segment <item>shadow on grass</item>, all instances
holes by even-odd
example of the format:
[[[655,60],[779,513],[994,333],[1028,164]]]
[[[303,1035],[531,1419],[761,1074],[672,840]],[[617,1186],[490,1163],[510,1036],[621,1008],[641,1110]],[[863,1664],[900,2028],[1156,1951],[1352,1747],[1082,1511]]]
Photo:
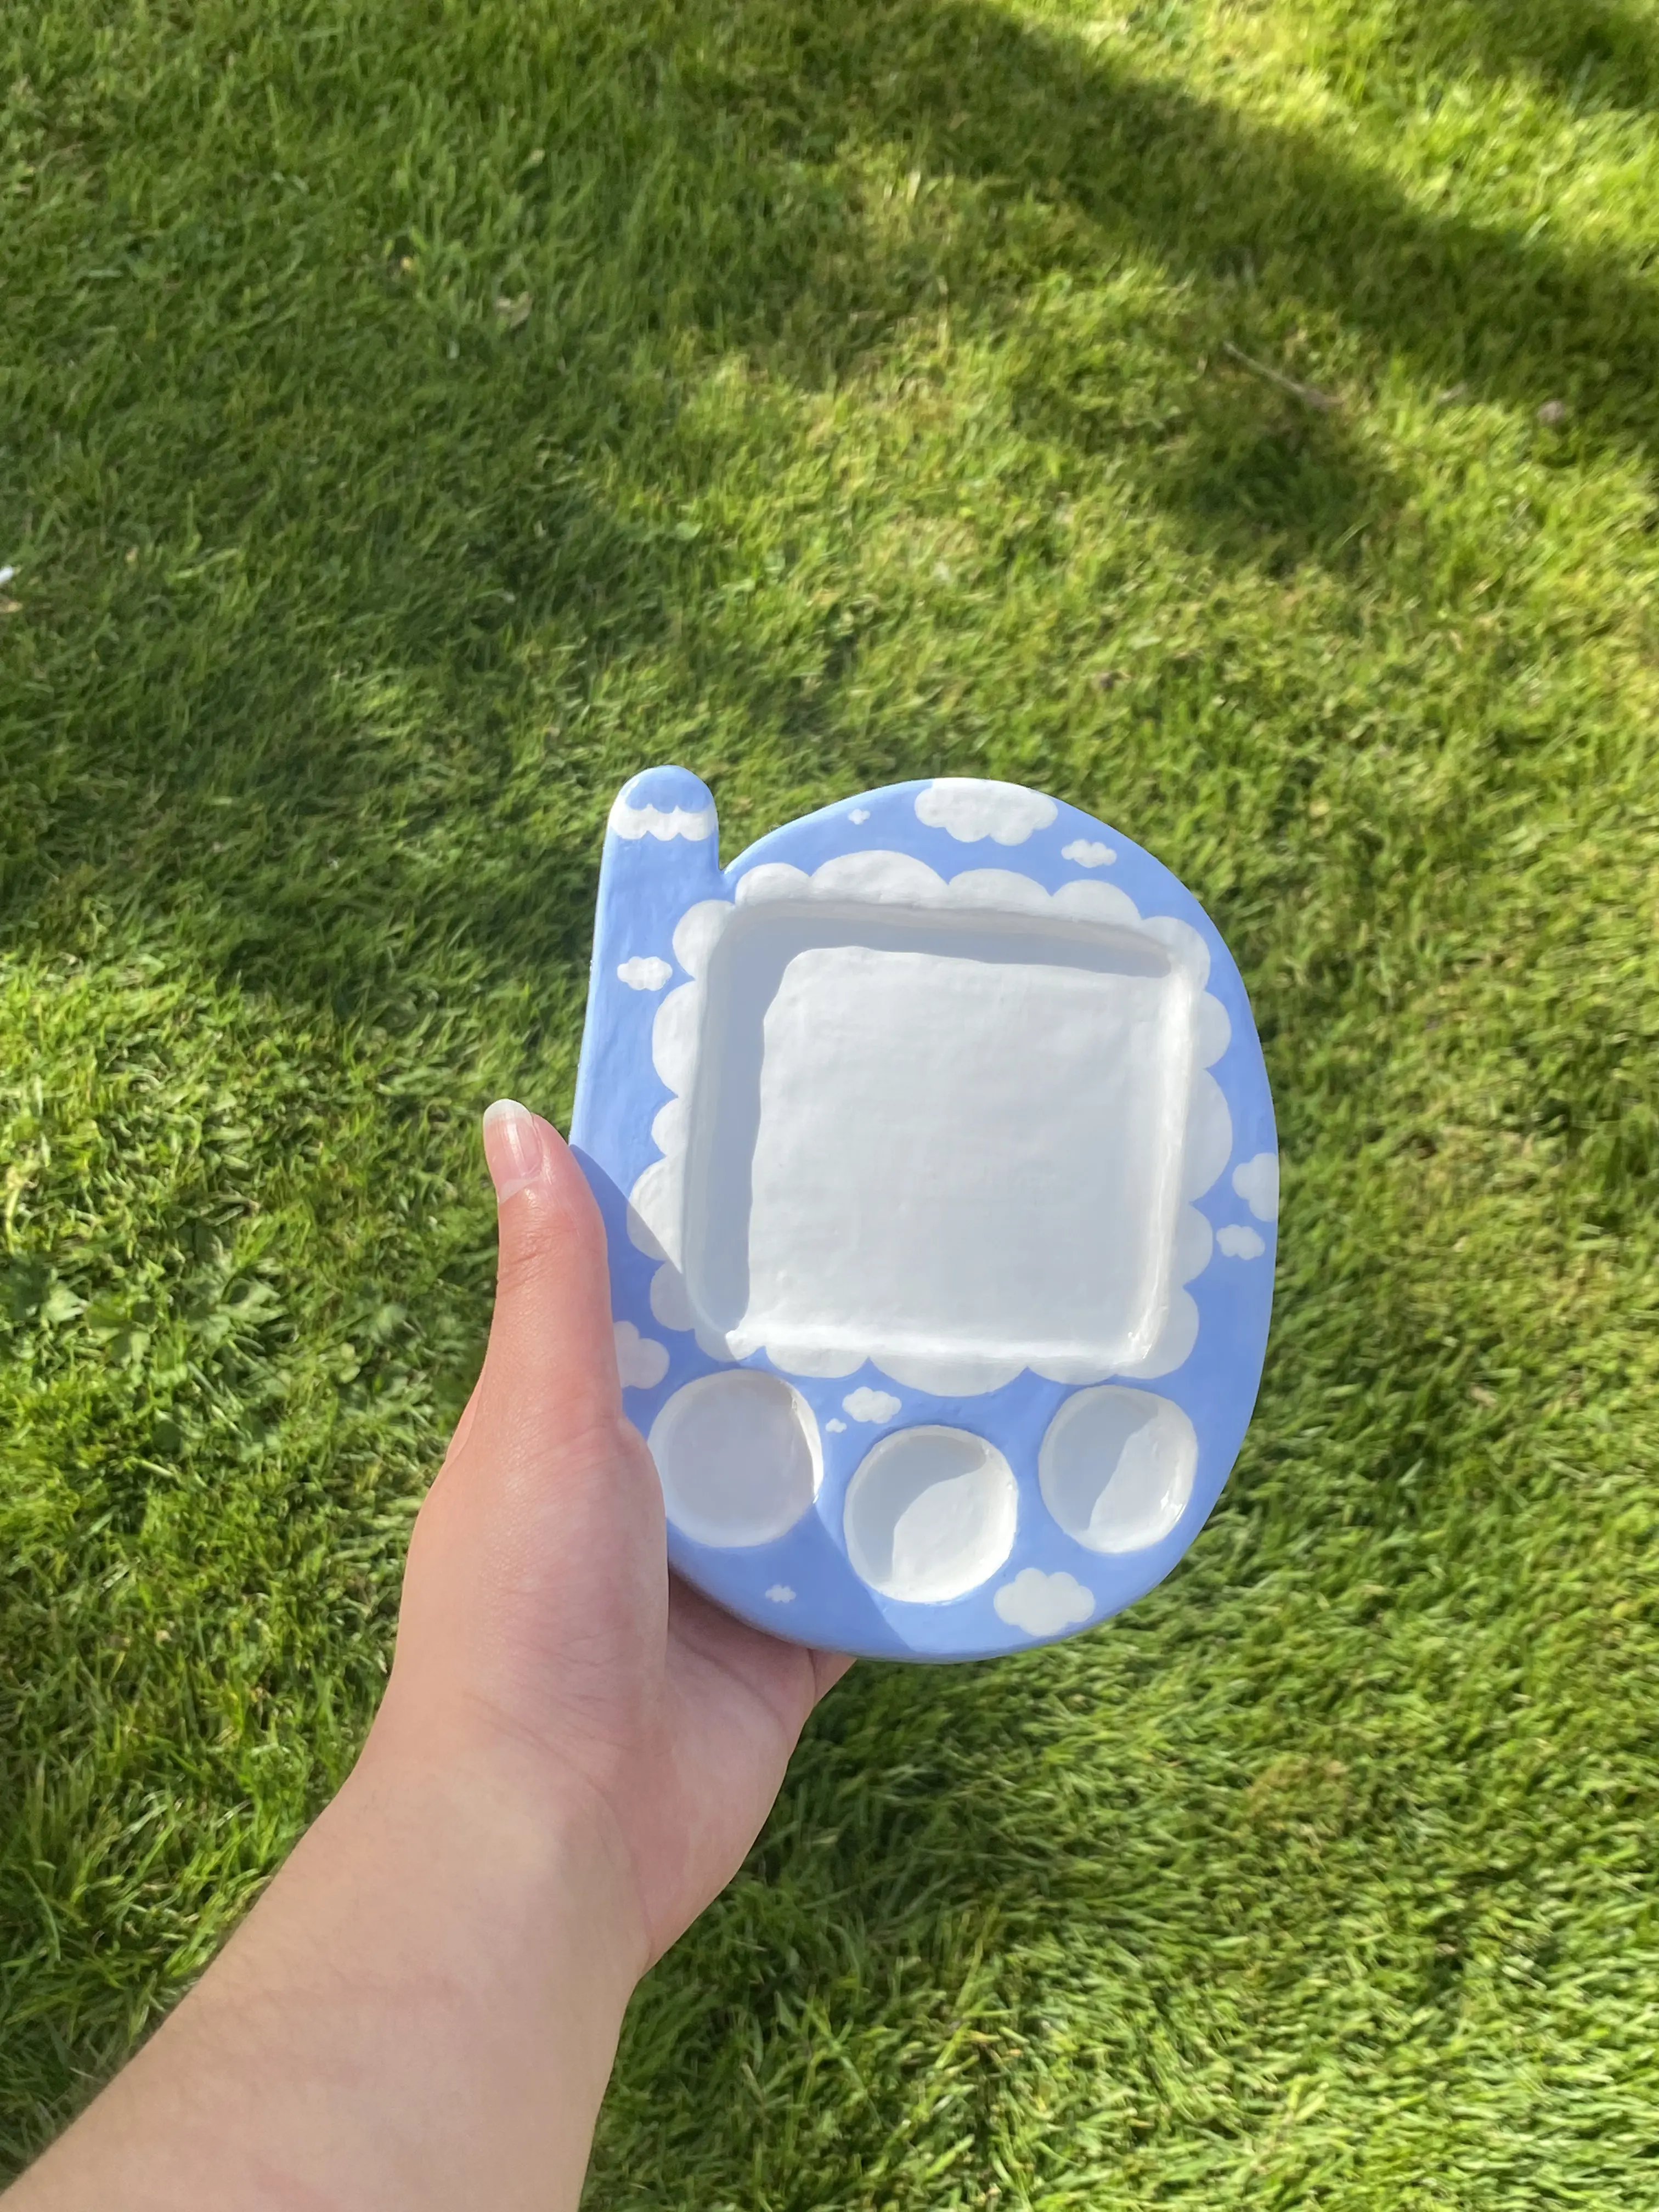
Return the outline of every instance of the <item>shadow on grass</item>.
[[[260,988],[382,1018],[413,1018],[405,985],[437,945],[471,975],[550,978],[562,1020],[580,988],[599,819],[617,774],[673,749],[719,769],[757,732],[784,757],[823,744],[860,666],[838,616],[788,643],[822,678],[808,701],[763,639],[669,650],[683,614],[704,608],[739,557],[640,521],[640,507],[707,476],[709,455],[684,417],[687,374],[738,348],[803,389],[861,373],[900,330],[948,295],[954,324],[1000,358],[1010,427],[1054,451],[1074,483],[1108,465],[1206,560],[1281,573],[1303,562],[1355,566],[1399,498],[1364,424],[1366,381],[1395,360],[1430,392],[1455,385],[1530,416],[1547,399],[1573,404],[1559,455],[1655,452],[1659,311],[1649,276],[1618,257],[1416,204],[1333,135],[1264,121],[973,0],[887,0],[844,13],[781,0],[668,14],[642,2],[610,17],[624,139],[543,68],[541,16],[447,59],[461,76],[419,159],[463,161],[482,113],[515,98],[545,159],[522,189],[528,229],[512,275],[483,247],[453,279],[473,299],[502,283],[563,306],[513,336],[475,321],[440,348],[445,301],[410,315],[380,276],[313,283],[343,236],[422,235],[422,179],[375,178],[358,213],[323,167],[306,202],[248,191],[242,231],[276,276],[246,326],[202,332],[199,300],[227,277],[201,222],[133,242],[112,203],[100,258],[151,266],[96,297],[140,362],[146,318],[179,332],[177,447],[149,470],[155,509],[180,504],[207,547],[240,549],[249,588],[237,605],[207,575],[146,593],[144,565],[107,586],[112,639],[90,659],[69,603],[56,637],[47,608],[9,706],[21,799],[2,878],[13,930],[69,901],[192,910],[204,953]],[[1032,315],[1128,271],[1164,286],[1149,407],[1119,390],[1120,348]],[[295,64],[292,119],[320,146],[356,100],[364,145],[384,146],[386,114],[442,71],[393,48],[350,77]],[[1341,380],[1342,410],[1319,414],[1237,365],[1227,345],[1316,380],[1322,349]],[[647,653],[662,660],[653,720],[593,719],[610,672]],[[933,228],[887,221],[871,177],[899,160],[942,209]],[[32,397],[28,446],[44,458],[65,426],[46,383]],[[139,433],[158,385],[148,365],[112,395]],[[1637,19],[1609,7],[1577,17],[1583,35],[1623,21],[1621,53],[1645,52]],[[77,526],[115,556],[125,523],[89,497]],[[937,732],[896,732],[887,757],[938,757]],[[554,698],[541,762],[524,758],[523,727]]]
[[[1529,410],[1571,381],[1586,401],[1601,398],[1586,438],[1654,453],[1659,419],[1648,368],[1659,336],[1659,296],[1645,272],[1613,257],[1413,204],[1383,174],[1348,156],[1334,135],[1262,122],[981,6],[933,8],[902,1],[859,15],[851,36],[822,35],[802,60],[818,90],[816,116],[783,143],[795,155],[854,137],[910,144],[916,156],[982,181],[1004,203],[1022,191],[1075,210],[1086,227],[1066,235],[1051,260],[1080,277],[1100,275],[1123,256],[1148,257],[1193,285],[1194,333],[1249,342],[1253,329],[1315,314],[1364,342],[1373,362],[1401,357],[1431,391],[1462,380],[1480,396]],[[797,43],[807,46],[818,17],[802,10]]]
[[[1435,64],[1454,66],[1465,59],[1492,76],[1528,75],[1549,95],[1562,100],[1573,112],[1600,106],[1650,109],[1659,91],[1659,27],[1649,9],[1615,0],[1412,0],[1400,14],[1396,32]]]

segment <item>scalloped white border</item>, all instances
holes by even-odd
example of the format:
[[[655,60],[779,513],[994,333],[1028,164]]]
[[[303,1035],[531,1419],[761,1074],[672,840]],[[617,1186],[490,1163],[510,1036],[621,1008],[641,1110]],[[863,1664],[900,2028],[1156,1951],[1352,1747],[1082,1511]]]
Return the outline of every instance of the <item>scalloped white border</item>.
[[[653,1064],[673,1096],[657,1113],[651,1129],[661,1157],[641,1175],[629,1197],[629,1231],[635,1246],[659,1262],[649,1291],[652,1311],[662,1327],[694,1333],[709,1357],[734,1361],[757,1347],[738,1349],[693,1314],[682,1275],[682,1191],[688,1100],[695,1077],[702,1024],[702,981],[710,952],[740,905],[836,900],[925,908],[965,908],[981,912],[1040,915],[1132,928],[1158,943],[1188,969],[1199,996],[1196,1044],[1183,1151],[1182,1206],[1174,1237],[1174,1280],[1163,1328],[1141,1360],[1112,1369],[1080,1358],[1035,1364],[1032,1372],[1072,1385],[1099,1382],[1118,1374],[1152,1379],[1182,1366],[1197,1341],[1199,1309],[1185,1287],[1209,1265],[1214,1244],[1211,1224],[1191,1201],[1206,1193],[1223,1173],[1232,1153],[1232,1124],[1224,1094],[1208,1070],[1227,1048],[1231,1030],[1224,1006],[1206,989],[1210,954],[1200,933],[1172,917],[1143,917],[1125,891],[1099,880],[1069,882],[1051,894],[1024,874],[1004,869],[969,870],[946,880],[921,861],[895,851],[872,849],[830,860],[811,874],[780,862],[751,867],[738,881],[734,899],[703,899],[685,910],[672,934],[675,957],[692,980],[671,992],[657,1010],[653,1030]],[[898,1382],[942,1395],[973,1395],[1000,1388],[1024,1370],[1024,1363],[943,1352],[926,1358],[872,1356],[872,1364]],[[807,1376],[850,1374],[866,1363],[863,1352],[851,1357],[803,1343],[769,1343],[760,1347],[780,1372]]]
[[[636,841],[648,835],[661,842],[678,837],[695,842],[702,842],[716,833],[716,816],[712,804],[699,809],[671,808],[665,810],[648,803],[635,807],[620,793],[612,805],[608,819],[608,830],[625,840]]]

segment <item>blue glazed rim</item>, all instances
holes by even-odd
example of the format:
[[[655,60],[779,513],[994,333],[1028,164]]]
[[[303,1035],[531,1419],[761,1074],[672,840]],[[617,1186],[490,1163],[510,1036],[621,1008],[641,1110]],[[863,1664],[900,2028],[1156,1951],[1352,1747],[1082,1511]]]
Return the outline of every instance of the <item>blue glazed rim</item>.
[[[1243,1443],[1257,1392],[1268,1331],[1276,1237],[1278,1152],[1267,1075],[1243,982],[1218,931],[1177,877],[1129,838],[1079,810],[1017,787],[929,778],[854,794],[773,830],[720,869],[714,805],[706,786],[684,769],[663,766],[636,775],[617,798],[605,837],[589,995],[570,1139],[605,1217],[626,1410],[643,1434],[686,1383],[736,1365],[782,1375],[813,1412],[823,1459],[815,1503],[774,1541],[727,1547],[698,1542],[669,1521],[670,1561],[684,1578],[743,1620],[793,1641],[872,1656],[935,1662],[997,1656],[1079,1633],[1122,1610],[1170,1572],[1214,1506]],[[1160,917],[1196,931],[1209,956],[1206,991],[1225,1008],[1230,1040],[1210,1069],[1225,1101],[1232,1141],[1224,1168],[1194,1203],[1212,1232],[1209,1261],[1184,1285],[1197,1310],[1196,1340],[1179,1365],[1151,1379],[1112,1376],[1115,1388],[1147,1390],[1180,1407],[1197,1435],[1197,1464],[1185,1506],[1166,1534],[1137,1551],[1100,1553],[1070,1536],[1049,1514],[1038,1486],[1037,1450],[1060,1406],[1094,1384],[1052,1381],[1027,1369],[994,1389],[945,1395],[895,1382],[872,1364],[831,1378],[775,1368],[763,1350],[738,1362],[711,1355],[690,1330],[663,1325],[651,1289],[661,1260],[629,1202],[641,1176],[662,1157],[652,1122],[674,1095],[653,1059],[658,1009],[690,975],[673,949],[677,925],[699,902],[733,900],[745,875],[771,863],[811,873],[829,862],[867,851],[906,855],[946,880],[988,867],[1021,876],[1050,895],[1078,882],[1110,880],[1148,923]],[[974,1590],[939,1603],[887,1597],[860,1578],[849,1559],[842,1523],[847,1489],[874,1444],[895,1431],[932,1424],[967,1430],[1003,1453],[1019,1486],[1015,1540],[1003,1564]],[[886,1421],[848,1419],[844,1401],[860,1389],[900,1401]],[[974,830],[1000,793],[1007,817],[981,836]],[[956,796],[991,795],[963,815]]]

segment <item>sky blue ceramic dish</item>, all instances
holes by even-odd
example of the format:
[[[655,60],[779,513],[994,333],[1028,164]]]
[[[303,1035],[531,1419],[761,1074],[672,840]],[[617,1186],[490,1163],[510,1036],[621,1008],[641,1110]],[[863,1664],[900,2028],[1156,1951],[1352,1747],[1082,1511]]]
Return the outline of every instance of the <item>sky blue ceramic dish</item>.
[[[1237,1453],[1255,1396],[1268,1332],[1279,1168],[1267,1075],[1241,978],[1216,928],[1176,878],[1119,832],[1039,793],[1004,783],[943,778],[861,793],[776,830],[721,870],[711,795],[687,770],[660,767],[633,778],[611,811],[571,1140],[605,1212],[624,1402],[657,1460],[677,1570],[736,1614],[790,1638],[864,1655],[933,1661],[990,1656],[1070,1635],[1117,1612],[1166,1575],[1203,1525]]]

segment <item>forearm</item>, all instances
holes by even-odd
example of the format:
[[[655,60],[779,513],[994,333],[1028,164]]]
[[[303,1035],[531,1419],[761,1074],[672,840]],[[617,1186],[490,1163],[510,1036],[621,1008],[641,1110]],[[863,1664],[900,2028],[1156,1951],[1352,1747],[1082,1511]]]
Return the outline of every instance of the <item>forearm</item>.
[[[372,1752],[301,1844],[242,1931],[139,2056],[7,2199],[17,2212],[180,2212],[199,2204],[226,2212],[297,2207],[369,2212],[460,2212],[460,2208],[574,2207],[637,1960],[615,1852],[591,1820],[499,1775],[410,1769]]]

